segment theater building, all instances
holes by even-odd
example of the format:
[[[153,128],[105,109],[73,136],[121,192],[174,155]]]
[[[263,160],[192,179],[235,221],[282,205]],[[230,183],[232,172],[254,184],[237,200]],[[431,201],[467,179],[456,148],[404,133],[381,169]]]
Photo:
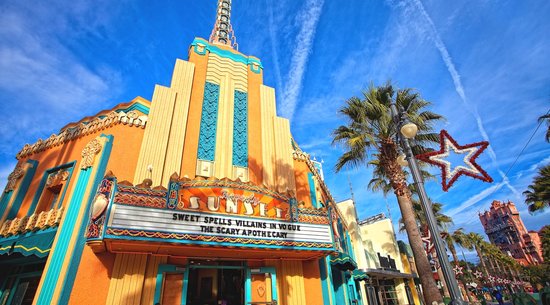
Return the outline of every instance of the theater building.
[[[140,97],[69,124],[48,138],[25,146],[16,156],[18,163],[10,175],[0,203],[0,304],[146,304],[231,305],[236,304],[341,305],[364,304],[358,289],[361,278],[350,250],[353,241],[317,166],[292,138],[288,119],[276,116],[275,90],[263,84],[263,67],[260,59],[238,52],[230,22],[231,0],[219,0],[214,29],[209,39],[195,38],[189,49],[187,60],[176,60],[170,86],[156,85],[151,102]]]

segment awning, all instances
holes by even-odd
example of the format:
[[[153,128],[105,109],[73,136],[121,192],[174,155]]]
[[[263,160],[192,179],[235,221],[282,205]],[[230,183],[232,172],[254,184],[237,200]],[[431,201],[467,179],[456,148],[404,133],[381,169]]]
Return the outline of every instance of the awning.
[[[334,254],[330,256],[330,260],[331,264],[338,268],[342,270],[349,270],[351,271],[357,268],[356,262],[347,254],[339,251],[337,255]]]
[[[387,270],[383,269],[367,269],[365,270],[368,275],[372,277],[383,278],[414,278],[414,274],[403,273],[396,271]]]
[[[57,231],[57,228],[49,229],[35,232],[31,232],[21,235],[17,235],[4,238],[0,238],[0,255],[9,255],[16,252],[25,256],[34,255],[42,258],[48,255],[52,246],[53,240]]]
[[[354,280],[359,281],[365,281],[369,278],[366,272],[360,269],[355,269],[357,270],[353,270],[352,275]]]

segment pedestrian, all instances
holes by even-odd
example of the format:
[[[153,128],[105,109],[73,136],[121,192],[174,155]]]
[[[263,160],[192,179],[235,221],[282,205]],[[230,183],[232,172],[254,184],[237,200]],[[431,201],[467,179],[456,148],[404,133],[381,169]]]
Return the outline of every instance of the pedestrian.
[[[499,305],[503,305],[503,296],[501,292],[497,289],[494,289],[492,295],[493,293],[493,295],[496,299],[498,301]]]

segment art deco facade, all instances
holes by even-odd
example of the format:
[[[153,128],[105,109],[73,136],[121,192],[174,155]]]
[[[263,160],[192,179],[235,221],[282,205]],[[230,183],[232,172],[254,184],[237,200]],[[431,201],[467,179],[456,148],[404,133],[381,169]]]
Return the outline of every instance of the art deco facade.
[[[209,40],[196,38],[189,47],[188,60],[176,60],[170,86],[156,85],[151,102],[140,97],[65,126],[57,134],[24,147],[17,155],[18,164],[9,178],[0,202],[0,304],[201,304],[223,305],[244,304],[339,304],[364,304],[356,282],[367,276],[353,271],[356,265],[349,253],[353,239],[315,165],[293,140],[288,120],[276,115],[275,90],[263,84],[264,67],[258,58],[238,52],[230,23],[231,0],[219,0],[214,30]]]
[[[543,261],[542,254],[542,250],[540,238],[537,232],[527,230],[514,203],[510,201],[504,202],[494,200],[489,210],[479,214],[479,217],[485,231],[489,238],[490,242],[496,245],[505,253],[512,256],[517,262],[523,265],[539,264]]]

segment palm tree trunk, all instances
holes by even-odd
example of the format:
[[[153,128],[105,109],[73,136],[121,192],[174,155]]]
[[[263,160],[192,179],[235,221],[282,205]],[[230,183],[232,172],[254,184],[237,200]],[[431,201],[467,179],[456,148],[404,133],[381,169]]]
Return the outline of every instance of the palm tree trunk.
[[[411,195],[407,185],[405,177],[400,165],[397,162],[397,151],[395,143],[390,142],[386,142],[381,144],[381,152],[380,157],[381,165],[385,168],[399,205],[402,216],[403,223],[406,231],[415,260],[418,273],[423,289],[423,293],[426,304],[431,304],[435,301],[438,304],[443,301],[441,294],[434,280],[431,267],[426,254],[418,227],[413,208],[411,199]]]
[[[480,260],[480,265],[481,263],[482,268],[484,271],[487,278],[489,277],[489,274],[487,268],[485,264],[483,255],[482,255],[481,251],[477,245],[476,244],[475,249]]]
[[[453,245],[449,243],[449,248],[452,254],[454,263],[456,265],[458,265],[458,261],[459,261],[454,245]]]
[[[423,294],[427,304],[431,304],[435,300],[438,304],[442,302],[442,297],[433,277],[431,266],[426,255],[420,233],[418,229],[414,215],[414,213],[410,199],[405,196],[398,196],[397,198],[400,208],[403,220],[407,234],[415,260],[418,273],[423,289]]]

